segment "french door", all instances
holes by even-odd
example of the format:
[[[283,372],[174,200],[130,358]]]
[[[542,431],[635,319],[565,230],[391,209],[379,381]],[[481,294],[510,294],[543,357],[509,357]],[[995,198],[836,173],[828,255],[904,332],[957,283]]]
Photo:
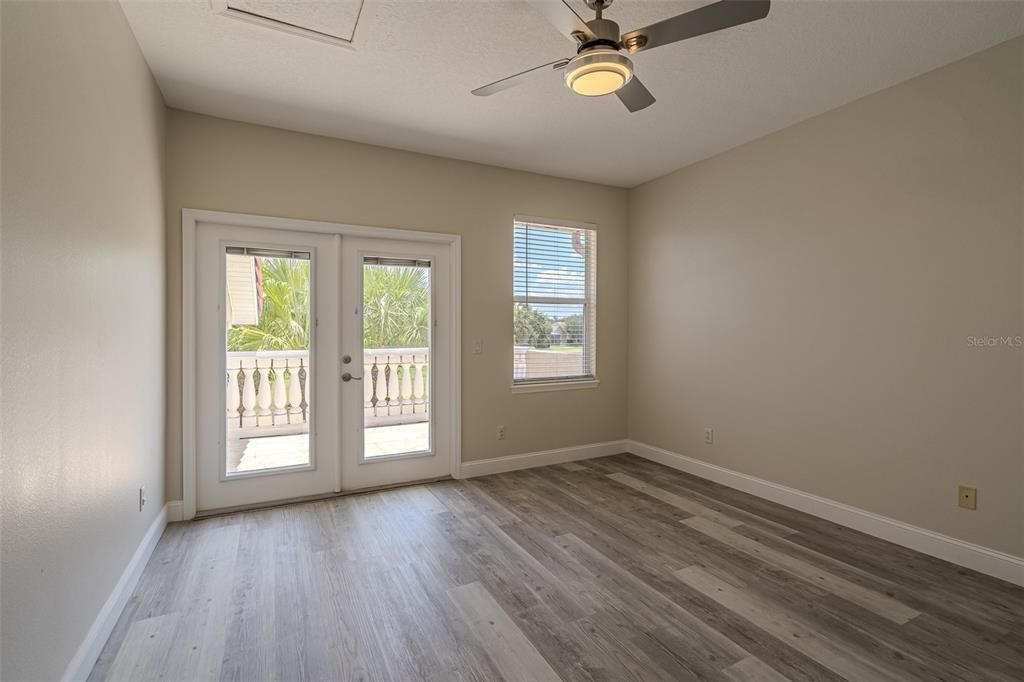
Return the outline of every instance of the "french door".
[[[196,507],[199,512],[234,508],[447,476],[450,472],[452,405],[441,397],[451,394],[449,325],[439,323],[450,315],[450,265],[447,245],[207,223],[198,223],[195,244],[195,338]]]
[[[199,512],[330,493],[340,489],[339,467],[338,390],[332,379],[339,374],[339,236],[201,223],[196,235],[196,505]]]
[[[346,237],[342,244],[342,380],[342,479],[348,490],[443,477],[450,472],[451,432],[450,376],[451,362],[447,325],[438,323],[451,315],[449,289],[450,272],[449,251],[447,246],[414,242]]]

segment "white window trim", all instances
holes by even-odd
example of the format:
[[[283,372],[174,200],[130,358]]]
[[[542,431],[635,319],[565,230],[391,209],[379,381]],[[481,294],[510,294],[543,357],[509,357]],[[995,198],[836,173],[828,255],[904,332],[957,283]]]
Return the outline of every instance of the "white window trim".
[[[514,377],[509,390],[514,394],[522,394],[555,391],[590,389],[599,387],[600,381],[597,375],[597,365],[595,356],[593,365],[594,371],[593,376],[585,376],[578,378],[554,378],[550,380],[538,379],[516,381]],[[598,225],[594,223],[516,214],[513,217],[513,226],[518,223],[524,223],[563,228],[597,231]],[[576,299],[559,298],[550,300],[554,303],[576,303],[590,306],[590,302],[586,298]],[[591,314],[596,317],[597,309],[597,281],[592,286],[594,294]],[[586,274],[590,288],[589,278],[593,275],[588,267]],[[533,302],[546,302],[538,297],[533,297]],[[596,253],[594,265],[596,269]],[[517,297],[513,296],[513,304]]]

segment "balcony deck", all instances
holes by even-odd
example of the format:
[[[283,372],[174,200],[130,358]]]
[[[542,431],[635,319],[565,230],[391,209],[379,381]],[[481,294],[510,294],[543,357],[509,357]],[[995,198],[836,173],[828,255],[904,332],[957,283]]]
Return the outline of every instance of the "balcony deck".
[[[239,473],[302,465],[308,463],[308,433],[229,439],[229,473]],[[364,430],[365,444],[365,456],[369,458],[425,450],[429,442],[429,422],[414,423],[369,427]]]

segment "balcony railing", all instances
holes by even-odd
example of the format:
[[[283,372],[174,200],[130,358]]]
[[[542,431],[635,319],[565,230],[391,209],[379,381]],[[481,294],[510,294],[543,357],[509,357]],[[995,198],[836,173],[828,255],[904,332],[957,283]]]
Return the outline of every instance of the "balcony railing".
[[[226,397],[228,427],[234,437],[300,433],[307,432],[312,399],[310,367],[308,351],[227,352]],[[429,419],[429,350],[425,348],[399,348],[395,349],[368,349],[364,351],[362,374],[364,423],[367,427],[424,422]]]
[[[390,349],[365,350],[363,376],[365,425],[369,427],[376,426],[422,422],[428,421],[429,401],[429,348],[398,348]]]

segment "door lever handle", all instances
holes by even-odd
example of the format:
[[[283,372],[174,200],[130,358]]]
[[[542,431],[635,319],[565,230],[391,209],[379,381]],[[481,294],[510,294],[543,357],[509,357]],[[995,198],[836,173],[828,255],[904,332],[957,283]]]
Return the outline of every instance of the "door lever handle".
[[[348,372],[344,372],[341,377],[342,381],[347,382],[354,380],[361,381],[363,377],[356,377]]]

